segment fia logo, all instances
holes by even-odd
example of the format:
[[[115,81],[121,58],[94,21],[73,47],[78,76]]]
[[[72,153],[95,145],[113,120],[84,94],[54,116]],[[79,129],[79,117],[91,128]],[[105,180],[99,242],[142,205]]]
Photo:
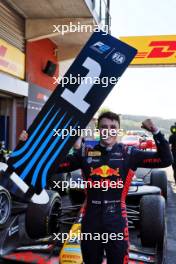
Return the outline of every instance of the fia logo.
[[[123,56],[123,54],[119,52],[115,52],[112,56],[112,60],[116,63],[119,64],[123,64],[124,63],[126,58],[124,54]]]

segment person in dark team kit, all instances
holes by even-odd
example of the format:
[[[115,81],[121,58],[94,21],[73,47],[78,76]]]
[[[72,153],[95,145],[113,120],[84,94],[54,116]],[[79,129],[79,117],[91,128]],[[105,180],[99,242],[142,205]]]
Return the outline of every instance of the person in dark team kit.
[[[62,163],[56,162],[54,165],[56,172],[67,172],[81,168],[84,176],[84,180],[92,183],[99,182],[101,188],[94,188],[94,184],[86,189],[86,203],[85,210],[82,222],[82,233],[89,233],[93,235],[99,233],[101,236],[104,232],[109,235],[109,239],[107,243],[103,243],[102,239],[98,240],[81,240],[81,247],[84,264],[101,264],[105,250],[108,264],[127,264],[129,259],[129,245],[128,224],[125,201],[134,172],[138,167],[153,168],[168,167],[172,162],[172,157],[169,145],[163,135],[150,119],[145,120],[142,124],[143,128],[152,133],[157,147],[157,152],[141,151],[134,147],[126,147],[122,144],[117,142],[117,132],[120,127],[120,120],[118,115],[112,112],[106,112],[98,117],[98,127],[100,131],[100,142],[92,149],[85,149],[85,151],[79,151],[72,155],[68,155]],[[109,186],[106,192],[103,188],[103,181],[108,181]],[[123,234],[123,239],[114,239],[114,234],[119,238],[118,234]],[[123,182],[122,187],[117,183]],[[116,182],[116,186],[110,184]],[[105,136],[104,131],[108,131]]]
[[[176,123],[172,126],[171,126],[170,130],[172,134],[170,135],[169,140],[170,145],[171,143],[171,148],[173,156],[173,161],[172,165],[174,174],[175,184],[176,182]]]

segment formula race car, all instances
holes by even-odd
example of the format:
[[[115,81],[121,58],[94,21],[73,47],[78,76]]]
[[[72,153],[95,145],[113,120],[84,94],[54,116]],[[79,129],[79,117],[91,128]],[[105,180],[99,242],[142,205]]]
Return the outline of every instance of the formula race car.
[[[142,137],[138,135],[126,135],[122,137],[121,141],[124,145],[129,146],[135,146],[135,147],[140,149],[143,150],[148,150],[146,149],[152,150],[156,150],[156,146],[154,141],[153,138],[152,138],[148,136],[144,136]]]

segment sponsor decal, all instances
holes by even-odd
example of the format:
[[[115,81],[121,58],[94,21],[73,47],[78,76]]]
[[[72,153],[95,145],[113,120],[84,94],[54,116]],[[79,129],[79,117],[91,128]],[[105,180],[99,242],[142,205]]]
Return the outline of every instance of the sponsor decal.
[[[122,157],[123,154],[119,152],[116,152],[112,154],[116,156],[118,157]]]
[[[36,99],[43,101],[44,102],[46,102],[48,99],[50,97],[44,94],[39,92],[38,94],[37,92]]]
[[[91,171],[90,176],[98,175],[99,176],[105,178],[111,176],[120,176],[119,169],[120,168],[113,169],[115,168],[112,168],[107,165],[102,165],[101,167],[93,168],[91,168]]]
[[[63,258],[70,259],[81,259],[81,256],[77,255],[65,254],[61,257]]]
[[[135,65],[136,64],[150,64],[176,64],[176,35],[169,35],[163,36],[165,35],[161,36],[146,36],[126,37],[120,37],[120,39],[130,45],[134,46],[138,51],[138,52],[135,57],[131,63],[131,64]]]
[[[103,54],[104,53],[109,50],[110,50],[111,47],[107,45],[100,41],[98,42],[97,42],[91,46],[91,48],[99,53]]]
[[[63,249],[65,250],[63,251],[68,252],[79,252],[80,254],[81,250],[80,248],[76,248],[74,247],[72,248],[68,247],[70,248],[67,247]]]
[[[88,156],[94,157],[95,156],[101,156],[101,152],[99,151],[89,151],[88,154]]]
[[[145,159],[144,162],[145,163],[160,163],[161,161],[161,159],[159,158],[147,158],[149,159]]]
[[[91,158],[93,157],[88,157],[87,160],[88,163],[91,163],[93,159]]]
[[[115,161],[120,160],[125,160],[123,158],[119,159],[121,158],[110,158],[110,161],[114,161],[115,159]]]
[[[18,232],[19,230],[19,226],[17,225],[9,228],[9,233],[8,231],[9,236],[11,236]]]
[[[5,41],[2,39],[0,39],[0,72],[1,70],[3,71],[13,75],[22,79],[24,79],[25,69],[25,54],[15,47],[9,44]]]
[[[116,63],[117,64],[123,64],[124,63],[126,58],[124,54],[123,56],[123,54],[119,52],[115,52],[112,56],[112,61]]]

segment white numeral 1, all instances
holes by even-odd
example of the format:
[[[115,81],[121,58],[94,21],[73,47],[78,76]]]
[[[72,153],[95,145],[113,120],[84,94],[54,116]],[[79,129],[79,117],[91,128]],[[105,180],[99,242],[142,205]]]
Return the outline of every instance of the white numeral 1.
[[[84,79],[75,92],[73,92],[66,88],[60,96],[73,105],[82,112],[85,113],[88,109],[90,106],[84,99],[91,89],[93,85],[93,81],[95,77],[97,78],[100,76],[101,72],[101,67],[99,63],[89,57],[84,61],[83,66],[89,70],[88,74],[84,77]],[[87,83],[86,78],[92,80],[92,81]]]

